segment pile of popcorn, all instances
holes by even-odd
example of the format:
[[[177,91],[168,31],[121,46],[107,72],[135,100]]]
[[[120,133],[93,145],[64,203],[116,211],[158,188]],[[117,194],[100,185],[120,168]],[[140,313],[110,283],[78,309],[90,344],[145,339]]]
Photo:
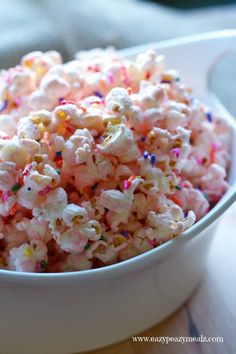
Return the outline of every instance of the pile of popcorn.
[[[150,250],[179,235],[207,213],[227,190],[226,176],[230,161],[230,151],[231,129],[225,121],[211,113],[208,107],[192,96],[191,89],[183,85],[177,71],[165,69],[163,56],[151,50],[142,53],[133,60],[124,59],[113,49],[78,52],[74,61],[63,64],[60,54],[54,51],[29,53],[22,58],[20,65],[0,72],[0,268],[25,272],[55,272],[76,271],[100,267],[118,262]]]

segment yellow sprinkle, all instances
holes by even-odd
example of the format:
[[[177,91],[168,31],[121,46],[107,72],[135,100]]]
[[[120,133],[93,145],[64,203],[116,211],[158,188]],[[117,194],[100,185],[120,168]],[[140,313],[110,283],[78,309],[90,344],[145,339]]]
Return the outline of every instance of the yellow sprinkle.
[[[150,190],[153,186],[154,185],[150,183],[148,184],[149,183],[141,185],[144,186],[142,187],[148,190]]]
[[[170,81],[171,82],[174,78],[173,74],[165,72],[163,74],[162,72],[161,79],[163,81]]]
[[[36,69],[36,74],[37,76],[41,76],[45,74],[47,70],[46,68],[42,66],[38,66]]]
[[[31,119],[35,125],[36,123],[37,125],[41,123],[41,117],[38,115],[34,116],[32,116]]]
[[[40,134],[42,134],[46,131],[46,127],[42,124],[44,123],[40,123],[39,125],[38,123],[37,129]]]
[[[29,59],[24,61],[24,66],[29,67],[27,68],[31,68],[33,64],[33,63],[32,59]]]
[[[179,139],[177,139],[175,143],[175,147],[181,147],[182,145],[182,141]]]
[[[30,257],[34,254],[33,253],[30,247],[27,247],[25,250],[24,254],[26,257]]]
[[[101,232],[101,228],[97,225],[92,225],[91,227],[95,230],[96,234],[99,234]]]
[[[103,245],[102,244],[98,245],[98,247],[96,249],[95,253],[105,254],[106,252],[106,247]]]
[[[42,156],[38,154],[37,153],[34,157],[35,162],[40,163],[43,161]]]
[[[126,238],[125,237],[121,235],[117,235],[116,237],[115,235],[113,242],[115,247],[117,247],[121,245],[122,243],[126,242]]]
[[[57,111],[57,117],[62,120],[65,120],[70,118],[70,117],[67,112],[60,110],[62,111]]]
[[[78,223],[79,224],[83,218],[83,216],[82,215],[79,215],[75,216],[73,219],[72,217],[72,222],[76,223],[77,224]]]
[[[57,132],[59,135],[63,135],[65,133],[66,129],[67,128],[63,125],[65,124],[59,124],[57,127]]]
[[[151,144],[155,141],[156,136],[154,131],[151,131],[147,136],[148,143],[152,143]]]
[[[113,125],[121,124],[122,120],[121,117],[105,117],[103,120],[105,125],[108,125],[106,124],[111,123]]]

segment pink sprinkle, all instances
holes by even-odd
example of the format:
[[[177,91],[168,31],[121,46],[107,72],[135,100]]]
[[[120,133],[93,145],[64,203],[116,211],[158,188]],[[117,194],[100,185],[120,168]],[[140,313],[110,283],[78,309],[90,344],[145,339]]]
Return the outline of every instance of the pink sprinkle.
[[[218,147],[219,146],[215,143],[212,143],[212,150],[217,151]]]
[[[46,195],[47,194],[51,191],[52,188],[49,186],[48,186],[43,190],[41,192],[40,190],[38,194],[42,196]]]
[[[198,164],[198,165],[202,165],[203,161],[202,159],[198,158],[196,160]]]
[[[10,195],[11,195],[10,191],[4,191],[2,195],[2,199],[5,204],[8,200]]]
[[[30,164],[28,164],[26,165],[24,171],[23,169],[22,175],[25,176],[29,174],[30,170],[31,170],[33,165],[32,164],[31,162]]]
[[[41,270],[41,263],[42,262],[38,261],[36,263],[36,272],[40,272]]]
[[[63,105],[69,104],[76,105],[76,103],[74,101],[70,100],[62,99],[61,101],[60,99],[60,104]]]
[[[110,73],[108,73],[107,76],[109,83],[109,84],[113,84],[114,82],[114,78],[112,74]]]
[[[156,240],[155,239],[153,240],[149,240],[149,244],[153,247],[157,246],[156,245]]]
[[[22,99],[19,97],[15,99],[15,102],[17,106],[20,106],[22,102]]]
[[[129,180],[124,180],[124,189],[127,190],[129,189],[130,185],[128,181]]]
[[[173,154],[174,154],[176,158],[179,158],[180,154],[180,148],[175,148],[171,150]]]
[[[121,67],[121,68],[123,76],[123,81],[126,86],[130,86],[130,82],[127,72],[127,68],[124,66]]]

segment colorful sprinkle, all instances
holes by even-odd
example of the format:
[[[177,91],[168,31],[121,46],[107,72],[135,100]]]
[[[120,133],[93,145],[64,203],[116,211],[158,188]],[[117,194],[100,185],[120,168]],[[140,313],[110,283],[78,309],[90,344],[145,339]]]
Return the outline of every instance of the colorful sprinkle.
[[[188,98],[191,103],[193,103],[195,99],[193,95],[192,97],[191,94]]]
[[[212,116],[211,112],[207,112],[206,115],[208,122],[212,122]]]
[[[77,104],[73,101],[71,100],[67,100],[62,98],[60,99],[59,100],[59,101],[61,105],[70,104],[76,105]]]
[[[146,137],[144,136],[143,136],[140,138],[141,142],[145,142],[146,141]]]
[[[4,111],[7,107],[8,106],[8,102],[9,101],[6,100],[2,101],[2,102],[0,106],[0,113]]]
[[[11,194],[10,191],[4,191],[2,194],[2,199],[5,204],[8,200]]]
[[[196,159],[198,165],[202,165],[203,163],[203,159],[197,158]]]
[[[135,176],[130,176],[128,180],[124,180],[124,189],[127,190],[132,186],[132,183],[135,178]]]
[[[156,247],[157,245],[157,243],[155,239],[153,240],[149,240],[149,244],[153,247]]]
[[[24,169],[22,173],[23,177],[24,176],[28,175],[33,166],[33,164],[31,163],[29,164],[27,164]]]
[[[130,81],[128,75],[127,68],[125,66],[121,66],[121,69],[123,77],[123,81],[126,86],[130,86]]]
[[[56,154],[57,157],[61,157],[62,155],[62,151],[57,151]]]
[[[180,148],[175,148],[170,151],[174,154],[175,158],[177,158],[177,160],[180,156]]]
[[[172,82],[169,80],[161,80],[161,84],[170,84]]]
[[[143,154],[144,159],[148,159],[149,155],[149,154],[146,150]]]
[[[102,235],[99,240],[106,241],[107,241],[105,237]]]
[[[61,174],[61,170],[60,169],[56,169],[56,172],[60,175]]]
[[[217,144],[213,143],[212,144],[210,152],[210,163],[214,163],[215,161],[215,154],[218,148]]]
[[[14,192],[18,191],[21,187],[22,186],[18,183],[16,183],[12,188],[11,190]]]
[[[45,260],[42,260],[41,262],[41,266],[44,270],[46,268],[46,264],[47,265]]]
[[[130,184],[129,184],[128,180],[124,180],[124,190],[128,190],[130,188]]]
[[[84,112],[82,113],[86,113],[87,112],[87,108],[85,106],[81,105],[78,107]]]
[[[134,175],[133,175],[129,177],[128,182],[132,183],[134,181],[135,177]]]
[[[9,213],[12,217],[13,216],[16,214],[17,206],[17,204],[15,204],[10,208]]]
[[[96,183],[91,187],[93,191],[95,191],[98,185],[98,183]]]
[[[176,190],[181,190],[182,189],[181,186],[177,185],[175,187]]]
[[[15,99],[15,104],[18,106],[20,106],[22,102],[22,101],[21,97],[19,97]]]
[[[111,84],[111,86],[114,82],[114,77],[110,72],[109,74],[108,72],[107,77],[109,84]]]
[[[128,231],[123,230],[119,233],[123,236],[126,237],[130,236],[129,235]]]
[[[41,263],[42,262],[38,261],[36,263],[36,272],[41,272]]]
[[[24,254],[26,257],[30,257],[34,254],[33,253],[30,247],[27,247],[24,252]]]
[[[46,186],[48,187],[44,187],[46,188],[38,192],[39,195],[42,196],[43,196],[49,193],[52,189],[50,186]]]
[[[208,202],[209,200],[209,198],[206,192],[202,192],[204,197]]]
[[[181,199],[179,199],[174,195],[173,195],[169,197],[173,202],[181,207],[182,207],[182,202],[179,200]]]
[[[92,244],[87,243],[84,248],[86,250],[90,249],[91,245]]]
[[[93,94],[98,97],[102,99],[104,96],[98,91],[94,91]]]
[[[150,79],[151,75],[151,74],[148,70],[145,75],[145,79],[148,80]]]
[[[156,163],[156,155],[155,154],[151,154],[151,164],[153,167]]]

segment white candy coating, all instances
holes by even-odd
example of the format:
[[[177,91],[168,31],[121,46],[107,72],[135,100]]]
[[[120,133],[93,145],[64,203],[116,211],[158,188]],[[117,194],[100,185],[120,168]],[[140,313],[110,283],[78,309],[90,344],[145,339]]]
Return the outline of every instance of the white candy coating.
[[[132,60],[122,59],[114,49],[96,50],[78,53],[75,60],[63,65],[61,55],[54,51],[29,53],[22,58],[21,65],[0,72],[0,228],[1,249],[0,254],[0,268],[25,272],[58,272],[90,269],[121,261],[147,251],[179,235],[205,215],[223,195],[228,188],[227,175],[230,159],[231,127],[222,119],[211,113],[210,109],[191,95],[189,89],[184,86],[178,72],[172,69],[166,69],[164,57],[151,50],[142,53]]]

